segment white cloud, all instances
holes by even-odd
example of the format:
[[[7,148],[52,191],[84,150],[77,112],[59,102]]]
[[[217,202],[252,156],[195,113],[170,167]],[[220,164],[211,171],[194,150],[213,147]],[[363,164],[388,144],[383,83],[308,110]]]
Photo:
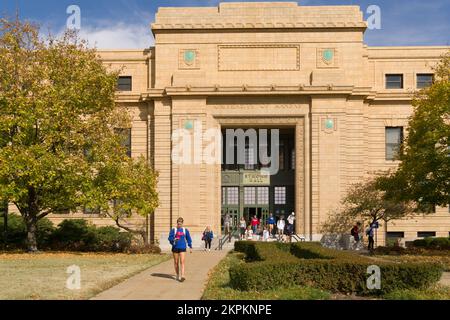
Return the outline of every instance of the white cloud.
[[[82,25],[79,34],[80,38],[88,40],[90,46],[99,49],[144,49],[154,45],[153,35],[151,33],[149,24],[126,24],[122,22],[114,24],[104,25],[97,27]],[[63,30],[58,34],[60,35],[65,31]]]

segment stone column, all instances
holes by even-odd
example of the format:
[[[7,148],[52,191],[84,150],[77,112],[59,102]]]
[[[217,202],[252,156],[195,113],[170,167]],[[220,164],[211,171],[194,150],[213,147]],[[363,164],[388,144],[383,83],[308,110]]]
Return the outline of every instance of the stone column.
[[[306,216],[304,201],[305,199],[305,190],[304,186],[305,180],[305,162],[304,149],[305,129],[304,118],[298,120],[296,124],[295,132],[296,142],[296,165],[295,194],[295,198],[296,228],[296,232],[301,235],[306,235],[307,229],[306,225],[309,220]]]

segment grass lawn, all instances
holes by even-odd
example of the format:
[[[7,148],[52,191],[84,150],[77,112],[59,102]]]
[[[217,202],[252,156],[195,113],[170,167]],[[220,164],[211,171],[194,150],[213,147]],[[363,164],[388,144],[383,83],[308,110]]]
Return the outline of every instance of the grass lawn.
[[[0,300],[69,300],[88,299],[109,288],[146,269],[169,259],[170,255],[138,255],[116,254],[62,253],[42,253],[33,255],[27,254],[0,254]],[[66,288],[67,279],[70,275],[66,273],[68,267],[74,265],[79,266],[81,271],[81,290],[70,290]]]
[[[267,290],[259,292],[246,291],[244,292],[236,290],[230,287],[229,282],[230,281],[228,269],[235,264],[243,263],[244,254],[232,252],[220,262],[211,272],[209,281],[203,295],[202,300],[326,300],[331,298],[330,293],[317,289],[305,287],[297,287],[281,289]]]

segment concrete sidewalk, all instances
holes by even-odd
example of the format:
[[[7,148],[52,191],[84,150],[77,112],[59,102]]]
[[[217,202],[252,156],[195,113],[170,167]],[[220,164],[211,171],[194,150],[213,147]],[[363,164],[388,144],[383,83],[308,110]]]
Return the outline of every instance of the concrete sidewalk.
[[[208,273],[213,268],[227,255],[228,250],[207,252],[201,251],[195,251],[191,254],[187,252],[186,259],[186,281],[183,283],[176,281],[173,263],[173,259],[169,260],[151,268],[96,296],[91,300],[200,300],[204,291],[205,286],[208,279]]]

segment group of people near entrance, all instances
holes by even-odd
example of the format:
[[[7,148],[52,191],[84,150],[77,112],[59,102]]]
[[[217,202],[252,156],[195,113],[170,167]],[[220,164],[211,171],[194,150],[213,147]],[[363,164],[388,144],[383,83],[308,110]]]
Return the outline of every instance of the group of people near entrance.
[[[239,223],[240,235],[240,240],[257,241],[270,241],[270,239],[276,239],[281,242],[292,241],[292,236],[294,232],[295,213],[294,212],[285,220],[284,216],[279,217],[277,221],[271,213],[265,222],[258,218],[256,215],[251,218],[250,221],[246,221],[244,217],[242,217]]]
[[[361,243],[363,239],[364,233],[363,227],[361,222],[359,222],[351,229],[350,233],[354,240],[354,247],[353,249],[357,250],[361,247]],[[374,239],[375,231],[378,227],[379,226],[375,223],[371,223],[373,224],[368,225],[365,231],[365,234],[368,238],[368,250],[370,251],[374,250],[374,246],[375,242]]]

